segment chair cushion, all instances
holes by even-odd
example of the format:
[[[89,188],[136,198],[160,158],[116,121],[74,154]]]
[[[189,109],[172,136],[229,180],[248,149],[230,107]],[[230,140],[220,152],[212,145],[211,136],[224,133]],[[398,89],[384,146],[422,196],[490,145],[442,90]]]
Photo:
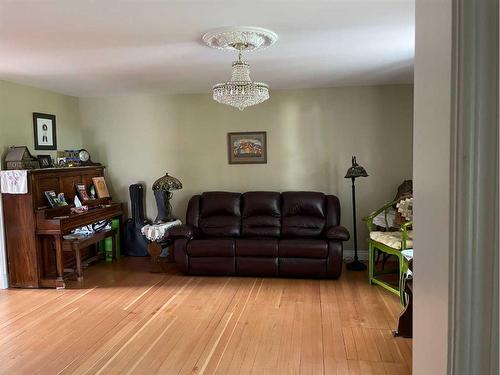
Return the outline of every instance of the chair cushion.
[[[281,222],[281,209],[280,194],[276,192],[250,192],[242,194],[242,237],[274,237],[276,238],[280,236]]]
[[[193,240],[188,242],[187,247],[187,252],[189,256],[198,257],[231,257],[235,255],[234,247],[234,240],[228,239],[206,239],[202,240]]]
[[[284,192],[282,195],[282,237],[319,237],[322,233],[326,223],[325,208],[325,195],[321,193],[311,192]]]
[[[308,258],[326,258],[328,255],[328,244],[325,240],[305,239],[289,239],[287,240],[280,240],[278,250],[280,258],[281,257]]]
[[[235,252],[237,256],[268,257],[278,257],[278,240],[274,239],[237,239],[235,242]]]
[[[370,233],[370,239],[377,242],[381,243],[394,249],[400,250],[402,247],[402,232],[399,231],[395,232],[390,232],[374,231]],[[406,249],[413,248],[413,231],[407,231],[408,237],[406,241]]]

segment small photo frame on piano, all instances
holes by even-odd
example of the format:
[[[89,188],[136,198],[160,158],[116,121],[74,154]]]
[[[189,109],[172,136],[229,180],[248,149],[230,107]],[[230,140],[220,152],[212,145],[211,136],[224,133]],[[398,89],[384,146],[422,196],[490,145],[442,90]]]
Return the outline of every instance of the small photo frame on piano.
[[[80,200],[83,202],[87,201],[91,199],[87,192],[86,185],[84,184],[75,184],[75,186],[76,192]]]
[[[37,159],[41,168],[52,168],[53,166],[52,159],[50,155],[37,155]]]
[[[109,198],[110,196],[104,177],[93,177],[92,180],[96,190],[98,199],[99,198]]]
[[[44,193],[46,197],[48,202],[52,208],[57,206],[56,199],[57,201],[57,194],[56,192],[51,190],[52,191],[45,191]]]

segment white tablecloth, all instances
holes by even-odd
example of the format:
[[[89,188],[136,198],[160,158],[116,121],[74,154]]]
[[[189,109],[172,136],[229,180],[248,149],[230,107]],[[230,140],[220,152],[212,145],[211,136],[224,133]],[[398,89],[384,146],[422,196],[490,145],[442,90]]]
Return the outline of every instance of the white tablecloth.
[[[182,223],[178,218],[177,220],[170,222],[158,224],[149,224],[142,227],[141,232],[148,240],[153,241],[161,241],[168,236],[168,230],[175,226],[182,225]]]

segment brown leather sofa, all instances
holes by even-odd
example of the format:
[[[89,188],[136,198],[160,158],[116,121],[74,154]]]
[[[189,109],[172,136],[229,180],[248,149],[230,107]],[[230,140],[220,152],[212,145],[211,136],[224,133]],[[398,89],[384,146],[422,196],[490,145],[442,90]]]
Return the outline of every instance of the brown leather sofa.
[[[182,272],[194,275],[224,275],[335,278],[340,276],[342,269],[342,242],[349,240],[349,232],[340,225],[340,204],[336,196],[315,192],[248,192],[243,194],[227,192],[205,192],[190,199],[187,210],[186,225],[172,228],[169,234],[174,241],[175,262]]]

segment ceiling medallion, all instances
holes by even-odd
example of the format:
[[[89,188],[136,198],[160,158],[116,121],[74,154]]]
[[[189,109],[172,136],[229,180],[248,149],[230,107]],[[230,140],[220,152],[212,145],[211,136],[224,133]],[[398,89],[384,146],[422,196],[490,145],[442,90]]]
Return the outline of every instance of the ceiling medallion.
[[[269,88],[267,84],[259,82],[253,82],[250,77],[250,71],[248,62],[242,60],[242,52],[253,51],[269,47],[277,41],[278,37],[274,32],[262,28],[254,27],[233,27],[231,28],[219,29],[206,33],[202,38],[205,43],[210,47],[223,50],[230,50],[238,52],[238,60],[232,63],[232,74],[230,82],[219,83],[213,86],[213,99],[217,102],[235,107],[242,110],[249,106],[255,105],[269,99]]]

